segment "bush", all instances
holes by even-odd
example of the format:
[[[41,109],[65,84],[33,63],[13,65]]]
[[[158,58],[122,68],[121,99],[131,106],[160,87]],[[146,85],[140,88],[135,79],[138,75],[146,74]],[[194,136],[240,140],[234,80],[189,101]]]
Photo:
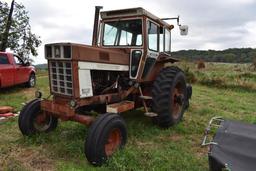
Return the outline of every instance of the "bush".
[[[254,58],[252,62],[251,66],[254,71],[256,71],[256,58]]]
[[[191,72],[189,67],[186,67],[184,70],[185,75],[186,77],[186,81],[189,83],[193,83],[197,82],[197,79],[195,75],[192,71]]]
[[[197,60],[197,69],[204,69],[206,66],[204,61],[203,60],[199,60],[198,62]]]

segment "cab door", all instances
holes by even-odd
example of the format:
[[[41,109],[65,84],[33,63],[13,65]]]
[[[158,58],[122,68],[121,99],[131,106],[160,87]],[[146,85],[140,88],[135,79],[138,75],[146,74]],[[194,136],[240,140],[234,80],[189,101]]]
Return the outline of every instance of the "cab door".
[[[27,82],[28,80],[29,73],[28,72],[28,67],[26,67],[23,61],[19,56],[15,55],[14,54],[15,66],[15,84],[18,84]]]
[[[147,23],[147,37],[148,47],[147,54],[145,62],[144,69],[142,75],[142,79],[146,79],[150,72],[154,66],[159,55],[159,25],[154,22],[150,20],[148,20]]]

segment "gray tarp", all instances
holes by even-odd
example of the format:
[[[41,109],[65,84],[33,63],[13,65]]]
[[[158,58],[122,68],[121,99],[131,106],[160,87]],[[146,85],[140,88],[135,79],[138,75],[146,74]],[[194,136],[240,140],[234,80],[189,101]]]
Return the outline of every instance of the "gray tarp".
[[[235,171],[252,171],[256,170],[256,125],[250,124],[241,123],[236,121],[231,121],[225,120],[221,122],[221,126],[217,131],[214,137],[213,142],[219,143],[216,145],[212,145],[209,155],[209,160],[210,170],[214,171],[218,171],[226,165],[230,170]]]

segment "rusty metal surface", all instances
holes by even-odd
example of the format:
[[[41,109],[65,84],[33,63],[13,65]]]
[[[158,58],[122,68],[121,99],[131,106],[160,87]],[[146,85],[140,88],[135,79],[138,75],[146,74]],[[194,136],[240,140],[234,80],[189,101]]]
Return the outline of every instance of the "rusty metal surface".
[[[120,113],[134,109],[135,105],[135,103],[131,101],[122,101],[118,103],[112,103],[114,104],[107,105],[107,112],[112,113]]]
[[[75,115],[75,110],[68,105],[68,103],[62,104],[61,103],[59,104],[54,101],[46,100],[42,100],[41,103],[41,109],[44,111],[51,113],[53,113],[58,116],[63,116],[70,117]]]
[[[44,113],[48,115],[52,115],[65,121],[71,120],[74,121],[87,125],[89,125],[93,122],[95,118],[92,116],[82,115],[75,113],[75,109],[73,108],[72,108],[62,101],[61,103],[57,103],[53,101],[47,100],[42,100],[41,103],[41,110],[45,112]]]
[[[145,79],[141,80],[143,82],[151,82],[155,80],[157,76],[158,75],[159,75],[160,70],[164,67],[164,63],[162,63],[156,62],[154,66],[148,74],[147,78],[146,76]]]
[[[98,104],[105,104],[118,102],[122,100],[122,95],[118,93],[114,93],[112,94],[107,94],[95,96],[82,99],[77,99],[78,106],[82,106]]]
[[[73,60],[81,61],[96,62],[101,63],[118,64],[125,65],[129,65],[129,54],[122,50],[114,48],[106,48],[94,47],[86,45],[84,45],[72,44],[72,54]]]
[[[72,65],[73,71],[72,70],[73,78],[72,76],[73,80],[73,90],[74,98],[78,98],[80,97],[80,93],[79,89],[80,91],[79,82],[79,77],[78,70],[79,70],[78,66],[78,62],[76,61],[72,61]]]
[[[117,10],[105,11],[101,12],[101,16],[104,20],[109,19],[118,19],[122,18],[141,17],[141,16],[149,18],[162,25],[171,28],[175,27],[174,26],[169,24],[166,22],[162,20],[158,17],[144,9],[140,7],[138,8],[121,9]],[[111,14],[113,15],[110,15]]]
[[[95,120],[95,118],[91,116],[83,115],[75,114],[77,115],[73,115],[75,116],[69,118],[69,120],[75,121],[83,124],[88,126],[89,125]]]

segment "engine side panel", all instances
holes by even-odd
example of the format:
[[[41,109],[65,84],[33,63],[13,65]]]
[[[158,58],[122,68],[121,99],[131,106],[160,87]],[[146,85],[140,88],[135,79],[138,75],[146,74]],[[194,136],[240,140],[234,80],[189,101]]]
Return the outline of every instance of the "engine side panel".
[[[107,92],[117,91],[118,86],[120,86],[124,87],[123,80],[125,74],[128,74],[129,69],[129,65],[108,64],[104,63],[86,62],[78,62],[79,74],[79,86],[80,98],[90,97],[93,96],[103,94]]]

